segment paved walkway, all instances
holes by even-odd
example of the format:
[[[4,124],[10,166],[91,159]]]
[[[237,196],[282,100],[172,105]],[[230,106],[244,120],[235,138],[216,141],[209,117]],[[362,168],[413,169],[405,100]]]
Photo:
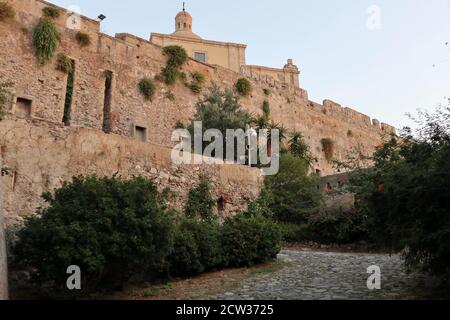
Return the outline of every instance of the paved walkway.
[[[210,297],[208,299],[242,300],[260,299],[265,300],[303,300],[382,299],[423,299],[427,297],[427,291],[428,279],[422,275],[407,273],[399,256],[358,254],[350,253],[340,253],[293,251],[280,252],[279,260],[287,264],[283,269],[274,273],[265,274],[255,278],[245,280],[240,287],[233,291]],[[367,287],[367,268],[374,265],[379,266],[381,270],[381,290],[370,291]]]

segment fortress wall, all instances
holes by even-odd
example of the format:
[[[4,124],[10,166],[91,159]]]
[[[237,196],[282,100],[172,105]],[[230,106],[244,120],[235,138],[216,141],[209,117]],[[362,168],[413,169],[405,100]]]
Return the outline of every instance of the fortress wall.
[[[223,196],[226,204],[224,211],[219,213],[224,217],[245,210],[247,200],[256,198],[263,183],[259,170],[233,164],[219,165],[173,165],[171,159],[171,149],[148,143],[142,143],[117,135],[109,135],[97,130],[85,128],[68,128],[45,121],[18,119],[14,120],[5,120],[0,127],[0,147],[3,164],[9,168],[10,175],[0,178],[5,219],[8,225],[20,222],[44,202],[39,198],[43,192],[53,191],[74,176],[96,173],[100,177],[117,174],[124,178],[140,175],[154,180],[160,189],[170,187],[174,194],[169,203],[171,207],[182,210],[190,188],[196,185],[200,174],[206,174],[211,178],[213,198],[218,199]]]
[[[90,46],[81,48],[75,40],[75,31],[66,28],[67,13],[62,10],[62,15],[56,22],[62,37],[58,52],[63,52],[75,61],[75,81],[70,128],[62,127],[67,76],[56,69],[56,59],[44,66],[37,65],[32,46],[32,31],[41,16],[41,9],[48,4],[40,0],[10,0],[17,13],[14,20],[0,22],[0,81],[13,81],[11,92],[13,103],[16,98],[32,99],[31,121],[33,125],[25,132],[35,132],[39,126],[43,126],[44,134],[48,126],[58,128],[58,135],[68,136],[84,131],[80,128],[90,128],[99,134],[102,129],[105,85],[104,70],[113,71],[111,114],[112,140],[119,139],[116,135],[124,137],[121,143],[135,145],[133,138],[135,125],[146,128],[148,144],[172,147],[171,134],[177,122],[188,123],[195,112],[195,107],[201,96],[194,94],[180,81],[173,87],[156,80],[156,92],[152,101],[145,101],[138,89],[138,83],[144,77],[154,78],[159,75],[167,60],[159,46],[129,34],[119,34],[113,37],[100,33],[98,22],[82,17],[82,29],[90,35],[92,42]],[[323,137],[333,139],[336,159],[344,161],[349,150],[355,149],[368,156],[382,141],[382,136],[396,129],[386,124],[374,125],[369,117],[354,110],[326,100],[321,104],[308,100],[308,91],[274,81],[271,77],[249,76],[254,88],[252,95],[241,99],[242,105],[253,114],[262,114],[262,105],[265,99],[270,102],[272,119],[290,130],[301,131],[318,160],[314,165],[314,170],[320,170],[323,176],[339,173],[326,158],[321,144]],[[223,88],[231,88],[243,74],[218,66],[207,65],[190,59],[182,69],[189,76],[191,72],[199,71],[206,75],[205,89],[215,84]],[[23,203],[24,208],[19,209],[20,214],[29,211],[30,203],[36,204],[36,198],[44,189],[42,179],[38,178],[21,189],[23,193],[10,198],[10,209]],[[16,112],[17,104],[11,103],[8,108],[7,120],[14,122],[18,121]],[[57,177],[70,178],[71,171],[63,171],[55,175],[51,166],[47,166],[48,174]],[[17,151],[15,157],[9,156],[10,161],[28,161],[29,155]],[[84,172],[102,173],[99,168],[88,162]],[[62,182],[55,178],[48,181],[51,188]],[[54,153],[55,163],[64,154]],[[169,92],[175,96],[174,102],[167,98]],[[142,154],[137,150],[133,157],[137,159]],[[263,89],[269,89],[270,94],[266,95]],[[13,146],[14,140],[7,143]]]

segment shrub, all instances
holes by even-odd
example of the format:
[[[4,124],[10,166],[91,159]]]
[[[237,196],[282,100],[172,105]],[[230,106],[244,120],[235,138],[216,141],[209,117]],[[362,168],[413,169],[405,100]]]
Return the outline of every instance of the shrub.
[[[196,82],[194,82],[190,84],[189,87],[193,93],[198,94],[200,94],[202,90],[202,86],[198,83]]]
[[[250,81],[245,78],[240,78],[237,82],[235,86],[238,93],[242,96],[248,96],[252,91],[252,86],[250,82]]]
[[[309,228],[308,224],[302,224],[282,223],[278,223],[279,226],[281,230],[283,236],[283,240],[286,242],[293,243],[300,243],[313,240],[313,236],[310,231]]]
[[[204,176],[202,176],[199,183],[197,187],[190,189],[185,209],[185,213],[187,217],[192,218],[200,218],[204,220],[210,220],[214,219],[215,215],[213,210],[215,203],[212,197],[211,192],[210,182],[208,178]]]
[[[7,20],[5,19],[10,19],[15,17],[15,12],[11,5],[6,2],[0,2],[0,21]]]
[[[186,129],[186,126],[180,121],[179,120],[176,124],[175,129]]]
[[[313,236],[313,240],[321,243],[344,244],[352,243],[367,239],[366,221],[363,215],[358,213],[353,209],[344,211],[341,209],[336,212],[329,213],[325,213],[313,218],[309,222],[309,231]]]
[[[180,74],[178,70],[171,66],[167,66],[163,69],[162,74],[162,76],[164,80],[164,82],[168,85],[174,85],[179,77]]]
[[[114,177],[98,179],[94,176],[74,178],[72,182],[66,183],[52,195],[48,194],[42,195],[49,207],[39,209],[36,216],[30,217],[26,222],[24,228],[18,232],[18,241],[13,249],[16,262],[29,272],[34,283],[52,288],[56,291],[65,289],[67,277],[66,270],[68,266],[76,265],[83,271],[81,295],[103,289],[119,288],[131,277],[150,271],[160,271],[164,266],[168,253],[172,250],[173,240],[172,220],[164,209],[157,187],[150,181],[143,178],[136,178],[126,181],[121,181]]]
[[[139,89],[142,95],[144,96],[145,100],[151,100],[153,97],[155,93],[156,89],[156,87],[153,81],[149,78],[143,78],[139,83]]]
[[[280,228],[273,222],[269,219],[256,215],[244,215],[242,214],[232,218],[227,219],[223,225],[222,240],[225,264],[230,267],[239,267],[248,266],[269,261],[269,260],[274,259],[281,249],[282,241],[282,234]]]
[[[83,47],[88,46],[91,44],[91,38],[89,34],[81,32],[77,32],[75,35],[75,38],[79,45]]]
[[[166,98],[171,101],[175,101],[176,99],[175,95],[171,92],[167,92],[165,95]]]
[[[183,219],[176,231],[174,249],[169,259],[170,267],[170,274],[173,276],[190,276],[202,273],[202,272],[214,270],[222,265],[222,255],[220,227],[218,223],[201,221],[192,219]]]
[[[60,15],[60,11],[56,8],[50,7],[46,7],[42,9],[42,11],[44,15],[45,16],[52,19],[56,19],[59,18]]]
[[[309,165],[306,160],[298,158],[291,154],[282,154],[280,160],[280,166],[278,175],[266,177],[264,186],[267,195],[270,195],[269,202],[269,207],[277,221],[300,224],[306,223],[310,215],[319,211],[322,204],[322,196],[319,190],[317,190],[318,181],[318,177],[314,175],[309,175]]]
[[[181,68],[186,62],[188,59],[188,55],[186,51],[183,47],[178,46],[174,45],[176,46],[168,46],[163,49],[164,53],[169,56],[168,60],[167,65],[177,70]]]
[[[325,157],[327,161],[331,161],[333,159],[334,155],[334,142],[329,138],[325,138],[321,140],[322,147],[325,154]]]
[[[60,53],[57,58],[57,69],[67,74],[73,72],[73,64],[71,59],[64,54]]]
[[[59,34],[54,24],[50,20],[46,19],[40,19],[39,23],[36,26],[33,33],[33,42],[35,53],[39,63],[43,65],[47,63],[52,59],[57,48],[59,43]]]
[[[206,78],[204,74],[200,72],[193,72],[191,75],[194,81],[200,85],[204,84],[204,83],[206,80]]]

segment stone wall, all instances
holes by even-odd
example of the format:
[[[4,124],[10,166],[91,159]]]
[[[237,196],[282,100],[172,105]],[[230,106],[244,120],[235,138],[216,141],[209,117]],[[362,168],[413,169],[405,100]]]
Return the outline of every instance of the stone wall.
[[[40,197],[43,192],[53,191],[74,176],[96,173],[99,177],[117,175],[123,178],[129,178],[133,176],[144,176],[154,181],[161,190],[167,186],[173,193],[169,200],[169,206],[179,210],[183,210],[189,189],[198,183],[200,175],[206,175],[211,178],[213,198],[218,200],[223,197],[225,205],[219,214],[224,217],[246,210],[246,202],[258,196],[263,181],[259,170],[234,164],[216,165],[173,165],[171,159],[171,149],[149,143],[134,141],[118,135],[108,135],[98,130],[83,128],[69,128],[44,121],[16,119],[2,121],[0,128],[0,146],[3,163],[9,170],[9,175],[1,178],[6,223],[10,225],[21,221],[43,203]]]
[[[63,179],[69,179],[73,174],[86,173],[111,174],[118,169],[124,174],[140,173],[158,179],[170,178],[171,172],[163,168],[171,165],[162,161],[150,168],[145,167],[146,157],[160,159],[173,145],[171,134],[177,122],[187,123],[193,116],[196,104],[201,98],[180,82],[172,87],[155,80],[157,88],[154,98],[149,102],[144,99],[138,89],[138,83],[144,77],[157,78],[167,61],[160,47],[146,40],[124,33],[112,37],[99,32],[99,22],[81,16],[81,30],[91,36],[91,45],[81,48],[75,39],[76,30],[68,29],[74,17],[62,8],[61,15],[55,22],[61,37],[58,53],[64,53],[75,61],[75,76],[70,128],[62,127],[66,91],[67,75],[56,69],[56,58],[43,67],[37,64],[32,45],[32,31],[42,15],[42,8],[53,5],[41,0],[8,0],[16,10],[16,18],[0,22],[0,81],[11,81],[13,85],[11,91],[12,102],[8,107],[7,121],[0,124],[1,154],[7,165],[16,171],[13,181],[4,181],[7,189],[5,198],[7,221],[30,213],[39,202],[40,192],[59,186]],[[360,153],[368,155],[382,142],[382,135],[392,132],[393,128],[351,109],[327,100],[320,104],[310,101],[306,90],[285,84],[263,76],[238,73],[222,67],[204,64],[190,59],[183,69],[188,76],[195,71],[202,72],[206,77],[205,90],[214,84],[224,88],[232,88],[240,77],[247,75],[253,84],[253,95],[241,99],[242,106],[254,114],[261,114],[264,99],[270,103],[272,120],[284,125],[287,129],[301,131],[317,160],[313,167],[323,175],[330,175],[338,172],[326,158],[320,141],[325,138],[333,140],[335,160],[344,160],[350,150],[357,149]],[[104,71],[111,71],[113,75],[111,90],[111,135],[102,134],[105,94],[105,82]],[[144,128],[147,144],[132,142],[136,126]],[[20,119],[20,107],[24,100],[31,108],[28,119]],[[243,174],[242,184],[254,191],[253,179]],[[223,177],[227,169],[216,169],[217,177]],[[89,136],[95,142],[83,141],[82,136]],[[232,199],[231,206],[239,205]],[[92,149],[84,149],[92,143]],[[45,144],[40,145],[40,136]],[[192,174],[190,169],[183,174]],[[222,187],[217,180],[217,189]],[[185,180],[192,183],[188,175]]]

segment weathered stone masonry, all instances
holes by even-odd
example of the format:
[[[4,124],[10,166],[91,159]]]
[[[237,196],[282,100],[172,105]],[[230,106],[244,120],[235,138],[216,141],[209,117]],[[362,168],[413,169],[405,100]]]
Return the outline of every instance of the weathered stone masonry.
[[[81,16],[81,30],[91,36],[91,45],[82,48],[75,40],[76,31],[68,28],[66,23],[71,21],[70,13],[61,8],[61,16],[54,21],[61,35],[58,51],[65,54],[75,61],[74,87],[70,127],[62,125],[67,76],[55,68],[55,59],[43,67],[37,64],[32,45],[32,30],[42,15],[42,8],[53,5],[41,0],[8,0],[17,13],[14,19],[0,22],[0,80],[13,82],[11,93],[12,102],[7,109],[7,119],[0,124],[0,146],[3,163],[11,169],[11,175],[2,179],[7,223],[12,223],[31,213],[40,202],[39,193],[51,190],[77,174],[96,173],[100,175],[110,175],[118,172],[124,176],[139,174],[156,179],[161,187],[169,185],[181,195],[174,205],[179,207],[188,187],[193,184],[200,171],[208,171],[213,177],[215,196],[226,198],[226,215],[243,208],[246,199],[257,195],[261,180],[257,170],[236,166],[193,168],[177,168],[172,166],[167,155],[172,145],[171,134],[177,122],[188,123],[195,111],[195,105],[200,97],[194,94],[182,82],[170,87],[156,81],[157,91],[152,101],[146,101],[139,92],[137,84],[144,77],[155,78],[167,62],[161,48],[146,40],[124,33],[112,37],[99,32],[99,22]],[[310,101],[304,89],[284,84],[243,69],[241,74],[219,66],[214,66],[191,60],[183,67],[186,74],[196,71],[204,73],[207,79],[206,88],[213,84],[230,89],[241,76],[246,76],[252,81],[254,88],[252,95],[241,100],[243,107],[256,114],[261,114],[264,100],[270,101],[272,119],[289,129],[301,131],[318,160],[313,166],[324,175],[336,174],[336,170],[325,157],[320,139],[331,138],[335,145],[335,159],[343,160],[350,149],[357,148],[368,155],[382,140],[381,135],[394,131],[392,127],[330,101],[320,104]],[[110,113],[111,131],[109,135],[102,132],[103,126],[105,90],[105,70],[112,73]],[[132,141],[137,133],[135,127],[141,128],[146,143]],[[174,101],[166,97],[169,92],[175,97]],[[271,93],[267,96],[263,90],[268,89]]]

